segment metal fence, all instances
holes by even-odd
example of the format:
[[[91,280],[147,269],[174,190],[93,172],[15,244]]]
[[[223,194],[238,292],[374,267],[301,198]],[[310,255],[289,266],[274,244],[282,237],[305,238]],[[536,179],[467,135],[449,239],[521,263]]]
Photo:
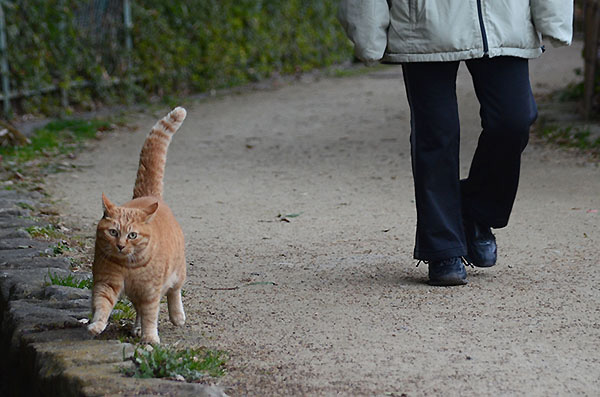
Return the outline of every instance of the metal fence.
[[[0,73],[1,85],[0,90],[1,112],[6,118],[12,114],[11,106],[22,104],[24,98],[37,98],[49,93],[60,93],[60,107],[65,108],[76,101],[74,97],[80,88],[87,87],[97,88],[105,86],[112,86],[124,82],[130,84],[134,81],[132,65],[133,48],[132,41],[132,21],[130,0],[40,0],[0,0]],[[13,43],[7,35],[7,28],[15,28],[15,21],[6,20],[6,10],[12,11],[18,5],[32,9],[36,7],[57,8],[51,12],[59,21],[56,25],[59,32],[63,31],[63,42],[58,38],[56,43],[52,43],[54,58],[59,58],[61,62],[54,61],[53,65],[57,70],[51,70],[52,77],[37,78],[35,74],[40,70],[21,71],[11,59],[17,51],[27,55],[27,51],[33,51],[23,44],[21,48],[14,48],[22,39],[13,35]],[[600,0],[575,0],[583,20],[585,46],[584,55],[585,61],[583,111],[586,117],[592,117],[600,105],[599,81],[600,77]],[[25,15],[19,22],[26,26],[21,28],[27,37],[27,29],[32,30],[39,22]],[[76,65],[85,61],[86,65],[93,64],[101,65],[101,71],[93,75]],[[29,76],[25,85],[17,77],[27,73],[35,75]],[[73,46],[75,36],[78,44]],[[90,48],[94,51],[80,51]]]
[[[113,72],[117,69],[124,71],[131,70],[131,61],[132,43],[131,34],[132,24],[130,0],[91,0],[78,2],[74,5],[66,0],[57,0],[58,11],[65,10],[57,27],[63,34],[64,41],[59,38],[56,48],[63,50],[69,45],[66,43],[67,29],[73,29],[81,45],[94,49],[94,55],[102,66],[109,76],[120,75]],[[7,42],[7,24],[5,11],[7,7],[15,7],[15,2],[11,3],[6,0],[0,0],[0,60],[1,88],[0,99],[4,116],[12,115],[11,100],[60,91],[61,105],[65,109],[69,104],[69,93],[71,89],[97,85],[98,82],[82,79],[59,78],[55,82],[42,84],[32,87],[16,87],[11,79],[11,71],[9,61],[9,47],[11,43]],[[78,54],[65,55],[60,62],[69,63],[78,62]],[[105,85],[110,85],[120,83],[122,79],[113,76],[101,82]],[[70,19],[67,25],[67,14]],[[32,24],[38,21],[27,21]]]
[[[4,114],[7,115],[10,113],[10,97],[11,99],[10,91],[9,72],[8,65],[6,32],[5,31],[5,20],[3,8],[3,3],[4,2],[0,1],[0,70],[2,81],[2,90],[4,106],[3,105]]]
[[[595,108],[600,107],[600,92],[598,92],[600,84],[600,68],[599,64],[600,56],[600,0],[586,0],[583,5],[584,23],[584,89],[583,108],[584,116],[588,119],[594,116],[598,117],[594,112]]]

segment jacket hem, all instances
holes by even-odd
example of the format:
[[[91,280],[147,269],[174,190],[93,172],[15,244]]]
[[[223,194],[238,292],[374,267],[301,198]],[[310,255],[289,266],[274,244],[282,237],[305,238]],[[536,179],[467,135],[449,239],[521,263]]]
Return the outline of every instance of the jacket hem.
[[[488,53],[484,53],[483,48],[463,51],[448,52],[432,53],[414,54],[386,53],[382,60],[385,63],[397,63],[420,62],[447,62],[483,58],[486,54],[490,57],[505,56],[509,56],[530,59],[539,57],[542,53],[542,48],[536,48],[524,49],[516,48],[489,48]]]

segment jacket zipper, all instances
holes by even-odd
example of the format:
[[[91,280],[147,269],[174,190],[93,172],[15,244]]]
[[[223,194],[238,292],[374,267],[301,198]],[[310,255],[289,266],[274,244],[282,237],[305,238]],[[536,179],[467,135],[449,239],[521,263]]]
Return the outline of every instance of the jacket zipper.
[[[483,19],[483,16],[481,0],[477,0],[477,5],[479,21],[482,36],[483,44],[484,56],[487,56],[489,51],[487,36]]]

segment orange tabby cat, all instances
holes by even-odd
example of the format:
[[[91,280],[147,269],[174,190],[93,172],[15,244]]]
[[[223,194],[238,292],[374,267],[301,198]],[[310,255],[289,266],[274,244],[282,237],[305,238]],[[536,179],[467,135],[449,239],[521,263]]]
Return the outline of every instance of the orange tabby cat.
[[[97,227],[93,272],[93,292],[92,297],[93,319],[87,329],[95,336],[105,329],[110,314],[119,296],[123,292],[129,297],[137,312],[134,334],[142,337],[142,343],[160,343],[157,328],[160,298],[166,294],[170,321],[176,325],[184,325],[185,317],[181,299],[181,289],[186,276],[183,233],[172,213],[162,199],[163,179],[167,150],[173,134],[177,131],[186,116],[186,110],[178,106],[153,127],[145,141],[140,156],[139,167],[132,200],[121,206],[116,206],[102,194],[104,214]]]

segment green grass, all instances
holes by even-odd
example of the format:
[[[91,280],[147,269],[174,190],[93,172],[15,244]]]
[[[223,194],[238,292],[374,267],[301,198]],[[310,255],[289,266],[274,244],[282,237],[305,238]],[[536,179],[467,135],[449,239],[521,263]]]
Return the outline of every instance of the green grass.
[[[558,97],[560,102],[578,101],[584,99],[584,82],[578,83],[572,83],[568,84],[565,88],[558,93]]]
[[[53,245],[52,247],[54,255],[61,255],[68,251],[70,252],[74,250],[68,245],[66,241],[60,241],[56,243],[58,244]]]
[[[0,153],[6,161],[14,161],[18,163],[26,162],[39,157],[49,157],[56,154],[68,154],[77,148],[79,144],[85,140],[95,137],[98,130],[105,130],[110,128],[110,124],[106,121],[96,120],[89,120],[71,119],[69,120],[59,120],[48,123],[46,126],[36,130],[30,138],[31,143],[27,145],[18,147],[19,146],[0,147]]]
[[[138,378],[175,378],[182,377],[189,382],[198,380],[208,376],[213,377],[219,377],[225,374],[226,355],[224,352],[211,350],[204,348],[187,348],[183,350],[176,350],[175,348],[167,346],[156,345],[149,347],[137,346],[131,359],[135,365],[135,369],[122,369],[126,375]]]
[[[36,238],[54,239],[55,238],[63,238],[64,234],[60,231],[53,225],[47,225],[45,226],[32,226],[25,228],[25,231],[30,234],[31,237]]]
[[[111,314],[111,319],[114,321],[119,322],[122,320],[135,320],[136,316],[136,312],[135,309],[130,301],[124,298],[120,298],[116,303]]]
[[[35,211],[35,208],[29,204],[24,202],[20,202],[16,203],[17,206],[23,209],[29,210],[31,211]]]
[[[541,130],[541,135],[549,141],[564,147],[575,148],[583,150],[589,150],[596,151],[600,150],[600,138],[593,139],[591,136],[591,132],[585,128],[581,127],[569,127],[547,126]]]
[[[74,274],[71,274],[64,276],[59,275],[48,272],[48,279],[51,281],[46,281],[46,285],[56,285],[65,286],[83,289],[91,289],[93,285],[93,280],[88,278],[82,279],[76,278]]]

